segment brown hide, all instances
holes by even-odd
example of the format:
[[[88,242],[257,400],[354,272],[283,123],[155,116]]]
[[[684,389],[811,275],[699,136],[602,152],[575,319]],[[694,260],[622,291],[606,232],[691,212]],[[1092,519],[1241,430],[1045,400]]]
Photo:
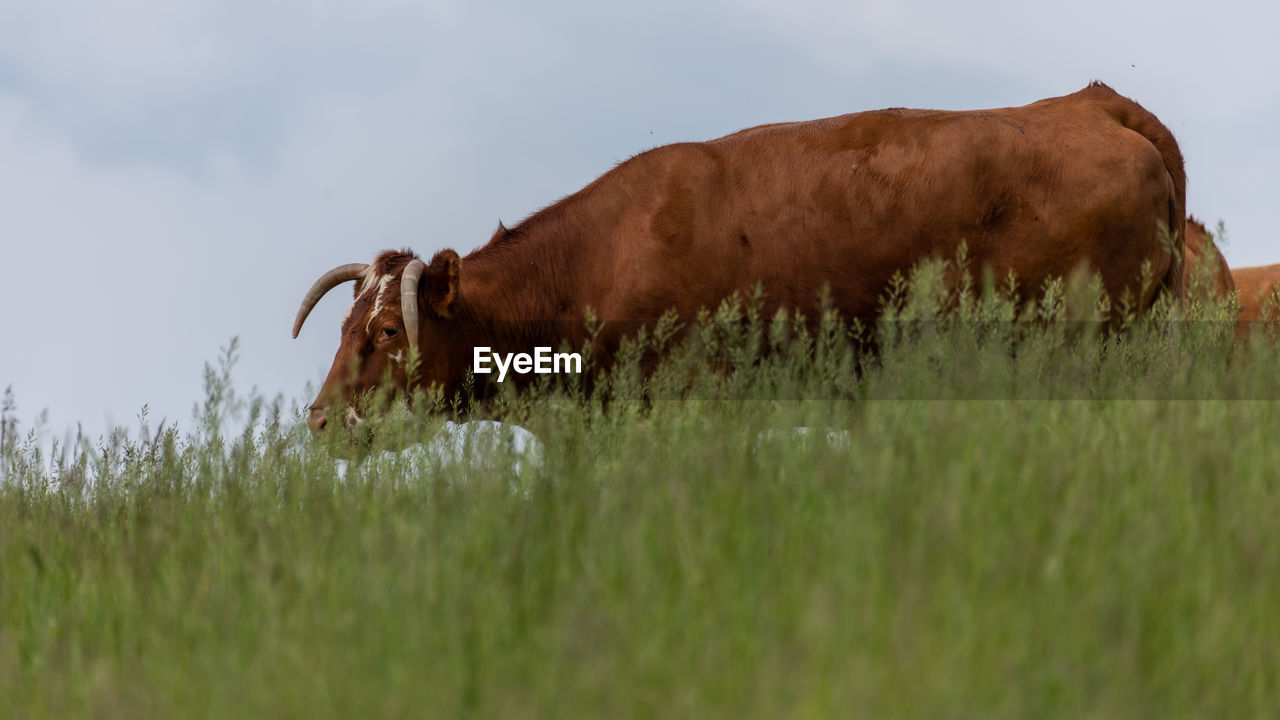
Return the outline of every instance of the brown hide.
[[[1203,273],[1201,280],[1205,287],[1215,298],[1228,298],[1236,288],[1231,271],[1220,250],[1214,242],[1214,235],[1205,228],[1204,224],[1193,216],[1188,216],[1186,223],[1184,282],[1189,289],[1193,284],[1193,274],[1197,272]]]
[[[1035,292],[1048,278],[1068,275],[1083,264],[1097,271],[1112,297],[1128,292],[1141,309],[1163,289],[1183,297],[1184,276],[1172,258],[1182,254],[1186,175],[1173,134],[1150,113],[1098,82],[1078,92],[1020,107],[975,111],[891,109],[751,128],[715,140],[659,147],[626,160],[584,188],[509,229],[501,227],[489,242],[463,258],[452,291],[451,319],[420,301],[422,365],[413,385],[442,385],[448,397],[459,388],[477,344],[502,352],[530,352],[537,346],[581,348],[584,312],[590,307],[605,324],[598,343],[605,360],[621,335],[674,309],[685,319],[761,282],[768,314],[780,306],[812,313],[823,286],[845,318],[873,319],[889,278],[928,257],[951,258],[964,242],[973,268],[992,267],[998,277],[1016,273],[1022,287]],[[379,335],[383,325],[395,326],[400,313],[396,301],[381,302],[381,316],[370,321],[375,294],[363,283],[317,406],[350,400],[373,387],[390,366],[384,356],[405,350],[404,338]],[[368,277],[393,276],[385,292],[393,292],[408,255],[382,254]],[[1155,281],[1143,288],[1139,272],[1149,262]],[[448,285],[447,277],[428,271],[421,282]],[[402,391],[407,385],[402,373],[391,380]]]
[[[1238,268],[1231,271],[1235,286],[1239,293],[1240,313],[1237,330],[1237,337],[1246,337],[1255,322],[1280,319],[1277,312],[1280,305],[1275,299],[1280,298],[1280,263],[1272,265]]]

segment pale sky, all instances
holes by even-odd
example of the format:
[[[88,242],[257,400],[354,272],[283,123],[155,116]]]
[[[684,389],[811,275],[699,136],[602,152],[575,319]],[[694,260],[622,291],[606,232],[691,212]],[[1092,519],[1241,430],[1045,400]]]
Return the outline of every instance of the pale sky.
[[[742,2],[482,2],[153,0],[0,0],[0,309],[0,389],[12,384],[25,428],[44,409],[55,434],[78,423],[95,436],[114,422],[131,427],[142,404],[186,429],[201,392],[201,370],[234,335],[242,340],[236,387],[302,401],[307,382],[319,385],[332,360],[349,291],[336,291],[319,304],[298,340],[290,340],[291,322],[302,295],[318,274],[340,263],[367,262],[381,249],[408,246],[427,256],[446,246],[465,253],[486,242],[500,219],[509,225],[579,188],[621,160],[658,144],[713,138],[748,126],[894,106],[958,109],[1018,105],[1075,91],[1097,78],[1156,113],[1175,132],[1187,161],[1189,209],[1209,224],[1226,221],[1233,266],[1280,262],[1280,234],[1271,223],[1280,165],[1279,9],[1266,2],[1116,2],[753,0]]]

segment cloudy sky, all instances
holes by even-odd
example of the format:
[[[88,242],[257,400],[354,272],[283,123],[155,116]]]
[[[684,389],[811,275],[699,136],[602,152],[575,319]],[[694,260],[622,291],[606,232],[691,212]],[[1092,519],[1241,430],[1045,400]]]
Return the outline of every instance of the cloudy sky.
[[[1014,1],[755,0],[716,2],[652,0],[642,3],[335,0],[49,0],[0,0],[0,377],[0,388],[12,385],[25,427],[44,409],[56,434],[78,422],[95,435],[114,422],[133,426],[140,407],[186,426],[201,391],[201,370],[234,335],[242,342],[237,387],[304,401],[304,385],[321,381],[331,360],[347,295],[335,291],[320,304],[298,340],[288,337],[297,302],[318,274],[339,263],[368,261],[382,248],[411,246],[424,255],[447,246],[465,253],[486,241],[500,219],[509,225],[585,184],[618,161],[657,144],[715,137],[750,125],[894,106],[959,109],[1019,105],[1103,80],[1156,113],[1176,133],[1188,163],[1190,210],[1211,223],[1226,221],[1233,266],[1280,262],[1280,233],[1270,220],[1280,164],[1280,50],[1274,36],[1280,17],[1275,3],[1090,0],[1061,3]]]

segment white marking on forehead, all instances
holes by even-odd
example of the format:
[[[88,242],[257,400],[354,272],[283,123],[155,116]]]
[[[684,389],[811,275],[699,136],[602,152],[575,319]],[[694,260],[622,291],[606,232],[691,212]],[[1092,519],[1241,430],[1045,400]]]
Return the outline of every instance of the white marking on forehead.
[[[372,310],[368,317],[366,327],[366,331],[370,330],[373,320],[381,313],[385,306],[386,300],[386,290],[392,279],[391,274],[381,276],[375,292],[375,302]]]
[[[384,304],[385,292],[393,277],[388,274],[381,277],[379,281],[375,297],[375,304],[374,313],[376,314],[380,312]]]
[[[376,272],[376,265],[372,264],[364,271],[360,279],[359,286],[359,294],[364,295],[377,284],[378,275]]]
[[[388,356],[394,362],[398,364],[403,364],[403,350],[399,350],[395,353]]]

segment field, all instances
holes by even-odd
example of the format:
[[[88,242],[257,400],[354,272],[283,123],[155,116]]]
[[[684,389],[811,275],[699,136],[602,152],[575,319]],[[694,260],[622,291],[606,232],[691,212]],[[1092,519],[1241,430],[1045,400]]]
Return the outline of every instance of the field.
[[[570,717],[1273,718],[1280,702],[1280,384],[1272,328],[1256,328],[1251,343],[1232,344],[1231,307],[1203,301],[1126,320],[1123,308],[1102,308],[1087,285],[1053,286],[1034,308],[1018,310],[990,285],[943,294],[926,267],[892,302],[871,355],[858,356],[844,327],[829,316],[812,336],[788,318],[760,318],[751,299],[704,318],[681,344],[661,330],[643,344],[669,360],[647,379],[639,374],[640,344],[590,390],[570,381],[500,398],[477,411],[533,430],[543,445],[540,460],[515,467],[508,451],[421,466],[389,460],[358,466],[355,459],[430,438],[445,415],[396,406],[356,445],[338,436],[313,441],[279,402],[236,397],[229,383],[233,352],[208,371],[204,416],[186,432],[145,428],[48,457],[6,414],[0,492],[0,717]],[[338,455],[352,458],[351,470],[339,477]]]

